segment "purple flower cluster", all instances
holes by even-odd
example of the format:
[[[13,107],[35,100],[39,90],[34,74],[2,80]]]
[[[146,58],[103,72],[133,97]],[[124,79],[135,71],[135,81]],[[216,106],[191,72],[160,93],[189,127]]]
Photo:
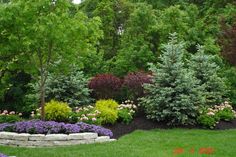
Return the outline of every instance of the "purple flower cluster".
[[[0,153],[0,157],[8,157],[8,156]]]
[[[83,131],[84,132],[95,132],[99,134],[97,135],[101,135],[108,136],[112,137],[113,135],[112,131],[103,127],[95,125],[88,124],[81,122],[77,123],[77,124]]]
[[[21,133],[40,134],[54,134],[63,133],[68,134],[72,133],[89,132],[93,132],[98,133],[98,135],[104,136],[108,136],[112,137],[113,135],[111,131],[111,130],[104,128],[100,126],[92,125],[81,122],[80,123],[72,124],[60,123],[52,121],[47,121],[34,120],[30,121],[26,121],[18,122],[12,124],[10,123],[6,123],[0,124],[0,131],[5,131]]]

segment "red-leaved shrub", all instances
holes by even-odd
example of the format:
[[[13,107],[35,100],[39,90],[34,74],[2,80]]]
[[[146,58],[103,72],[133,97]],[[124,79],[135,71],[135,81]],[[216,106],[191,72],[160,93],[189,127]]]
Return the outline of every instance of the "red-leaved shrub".
[[[220,39],[220,43],[222,46],[222,51],[221,53],[224,58],[231,64],[235,66],[236,66],[236,22],[231,26],[228,26],[223,19],[221,22],[221,30],[222,28]],[[234,19],[236,20],[236,18]]]
[[[119,92],[121,88],[122,84],[122,80],[119,78],[111,74],[98,74],[98,75],[92,78],[89,83],[89,88],[92,89],[93,95],[96,99],[114,99]]]
[[[132,99],[134,100],[138,98],[143,96],[144,95],[144,91],[143,84],[146,83],[151,83],[151,80],[152,76],[150,74],[142,72],[136,72],[134,73],[130,73],[124,77],[123,88],[127,89],[128,90],[127,93],[128,96],[127,97],[128,99]]]

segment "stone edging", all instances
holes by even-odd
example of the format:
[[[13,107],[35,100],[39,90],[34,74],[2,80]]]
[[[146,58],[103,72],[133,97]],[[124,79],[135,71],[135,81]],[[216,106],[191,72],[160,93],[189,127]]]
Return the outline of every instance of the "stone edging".
[[[70,135],[64,134],[50,134],[46,135],[42,134],[37,134],[19,133],[21,134],[10,132],[0,132],[0,145],[16,146],[23,147],[41,147],[60,146],[76,145],[83,144],[98,143],[115,141],[115,139],[110,139],[110,137],[108,136],[100,136],[99,137],[97,133],[82,133],[68,134]]]

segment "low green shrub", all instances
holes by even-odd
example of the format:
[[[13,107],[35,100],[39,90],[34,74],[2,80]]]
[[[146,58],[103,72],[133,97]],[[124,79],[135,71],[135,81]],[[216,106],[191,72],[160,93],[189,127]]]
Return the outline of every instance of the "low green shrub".
[[[97,110],[101,113],[99,117],[100,119],[101,117],[101,123],[104,124],[113,124],[117,121],[118,117],[118,106],[119,104],[115,101],[111,99],[107,99],[109,100],[98,100],[95,105]]]
[[[123,109],[118,111],[118,116],[120,121],[125,124],[129,124],[133,119],[133,118],[128,109]]]
[[[17,122],[23,120],[17,115],[0,115],[0,123],[12,123]]]
[[[82,122],[89,124],[92,124],[101,125],[101,118],[99,118],[99,117],[101,113],[101,112],[96,109],[95,108],[94,106],[90,105],[89,106],[81,107],[76,107],[74,112],[71,113],[69,118],[69,122],[71,123]]]
[[[201,115],[197,118],[197,122],[205,128],[208,128],[213,129],[216,125],[218,122],[219,118],[217,116],[213,115],[209,115],[206,113],[205,113]]]
[[[222,120],[226,121],[230,121],[234,119],[235,117],[235,113],[231,110],[233,109],[227,108],[222,109],[224,110],[219,110],[216,114],[216,116],[220,118]]]
[[[68,121],[70,113],[72,112],[72,110],[67,103],[57,101],[53,100],[49,101],[51,102],[46,103],[45,108],[45,116],[46,120],[51,120],[60,122],[63,121]]]
[[[17,122],[22,120],[22,117],[21,119],[22,114],[20,113],[16,114],[16,112],[14,111],[9,112],[6,110],[5,109],[2,113],[0,110],[0,123],[12,123]]]
[[[215,105],[214,107],[202,109],[200,110],[200,114],[197,119],[198,123],[202,126],[206,128],[210,128],[213,129],[220,120],[227,121],[228,121],[232,120],[236,118],[236,113],[233,109],[231,105],[230,106],[228,102],[225,102],[219,105]]]
[[[133,119],[135,112],[137,108],[133,101],[127,100],[125,102],[121,102],[123,103],[119,105],[118,108],[118,121],[119,121],[125,124],[129,124]]]

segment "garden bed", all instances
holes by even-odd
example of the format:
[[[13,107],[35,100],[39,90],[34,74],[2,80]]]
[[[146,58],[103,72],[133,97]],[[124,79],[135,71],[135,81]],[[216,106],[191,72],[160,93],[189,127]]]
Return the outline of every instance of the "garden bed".
[[[117,139],[122,136],[130,133],[136,130],[144,130],[159,129],[157,128],[164,129],[171,129],[175,127],[172,127],[168,126],[164,123],[156,122],[149,120],[143,115],[138,115],[140,116],[135,117],[132,122],[128,125],[120,123],[118,123],[114,125],[110,125],[104,126],[109,129],[113,132],[113,138],[115,138]],[[215,129],[218,130],[232,129],[236,128],[236,119],[233,120],[228,122],[224,121],[220,121],[216,126]],[[178,126],[178,128],[198,129],[202,128],[199,126]]]
[[[0,124],[0,145],[22,146],[23,147],[34,147],[57,146],[72,145],[83,144],[114,141],[109,137],[112,137],[112,132],[108,129],[104,128],[100,126],[92,125],[84,123],[68,124],[64,123],[60,123],[52,121],[47,121],[34,120],[30,121],[25,121],[13,123],[6,123]]]

